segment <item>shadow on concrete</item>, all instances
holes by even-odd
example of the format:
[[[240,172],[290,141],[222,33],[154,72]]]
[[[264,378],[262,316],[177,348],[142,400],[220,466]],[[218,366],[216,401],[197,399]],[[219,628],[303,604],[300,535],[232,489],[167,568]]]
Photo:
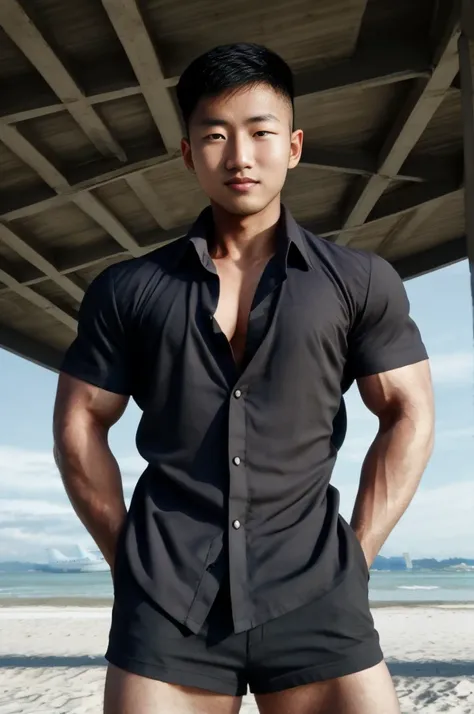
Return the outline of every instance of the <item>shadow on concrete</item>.
[[[32,656],[10,655],[8,656],[0,656],[0,669],[5,668],[37,668],[60,667],[102,667],[107,665],[105,658],[100,656]]]
[[[443,661],[432,660],[428,661],[415,661],[411,662],[399,661],[387,661],[387,665],[392,676],[397,677],[470,677],[474,676],[474,661]]]
[[[474,677],[474,661],[433,661],[415,661],[411,662],[401,661],[388,661],[387,664],[392,676],[399,677]],[[11,655],[9,656],[0,656],[0,669],[9,668],[32,668],[65,667],[103,667],[107,665],[105,658],[100,656],[33,656]]]

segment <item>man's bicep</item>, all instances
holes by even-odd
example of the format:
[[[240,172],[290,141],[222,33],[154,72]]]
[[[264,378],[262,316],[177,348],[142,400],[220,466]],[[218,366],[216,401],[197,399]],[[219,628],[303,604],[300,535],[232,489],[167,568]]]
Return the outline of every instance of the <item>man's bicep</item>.
[[[124,412],[129,400],[128,396],[106,390],[65,373],[60,373],[58,383],[54,411],[54,425],[55,435],[69,424],[75,422],[78,426],[87,424],[100,426],[107,430],[120,419]]]
[[[432,421],[434,410],[433,390],[429,363],[427,359],[419,362],[391,370],[359,378],[357,382],[360,394],[364,403],[370,411],[380,418],[386,415],[390,417],[400,415],[425,416],[428,421]]]

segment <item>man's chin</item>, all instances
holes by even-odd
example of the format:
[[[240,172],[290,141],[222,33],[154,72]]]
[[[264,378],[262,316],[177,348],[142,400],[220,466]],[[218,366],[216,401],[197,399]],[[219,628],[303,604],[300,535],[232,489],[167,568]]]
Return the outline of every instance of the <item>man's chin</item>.
[[[248,196],[235,197],[237,198],[234,200],[217,200],[211,199],[211,204],[220,210],[222,210],[231,215],[242,217],[254,215],[261,212],[271,203],[273,199],[265,201],[261,199],[256,201],[256,197]]]

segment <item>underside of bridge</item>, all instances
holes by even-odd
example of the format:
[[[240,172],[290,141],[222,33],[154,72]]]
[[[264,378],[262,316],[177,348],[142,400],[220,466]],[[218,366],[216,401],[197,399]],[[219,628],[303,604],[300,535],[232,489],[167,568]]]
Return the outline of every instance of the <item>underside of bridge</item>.
[[[220,43],[248,41],[262,43],[279,53],[293,67],[296,83],[296,125],[305,131],[305,144],[301,164],[289,174],[283,199],[299,222],[328,240],[379,253],[393,264],[403,278],[413,277],[469,257],[473,261],[474,208],[465,198],[474,195],[474,131],[470,42],[474,37],[474,3],[446,0],[262,0],[79,0],[0,0],[0,346],[55,370],[75,334],[79,304],[90,281],[109,264],[142,254],[182,235],[208,200],[185,167],[178,151],[183,130],[174,93],[180,73],[195,56]]]

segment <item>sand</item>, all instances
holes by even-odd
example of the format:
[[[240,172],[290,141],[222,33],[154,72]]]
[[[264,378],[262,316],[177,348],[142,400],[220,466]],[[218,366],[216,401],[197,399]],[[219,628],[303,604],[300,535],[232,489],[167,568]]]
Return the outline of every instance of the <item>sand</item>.
[[[61,607],[29,606],[20,608],[0,608],[0,714],[100,714],[105,670],[104,652],[110,620],[110,607]],[[374,608],[373,613],[385,653],[400,699],[403,714],[422,713],[474,714],[474,609],[467,607],[399,607]],[[242,709],[243,714],[256,714],[257,710],[252,697],[247,696]]]

